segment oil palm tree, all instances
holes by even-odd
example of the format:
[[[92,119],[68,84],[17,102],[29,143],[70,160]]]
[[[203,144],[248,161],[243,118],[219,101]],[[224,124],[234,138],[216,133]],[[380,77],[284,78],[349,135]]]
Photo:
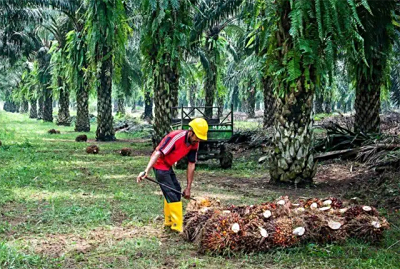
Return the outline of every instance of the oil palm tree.
[[[321,78],[327,75],[332,75],[335,58],[339,46],[358,46],[358,52],[362,57],[363,51],[362,41],[357,31],[361,25],[356,8],[358,4],[354,1],[350,0],[346,2],[338,0],[327,1],[315,0],[302,0],[298,1],[278,0],[267,6],[268,17],[261,26],[268,30],[271,34],[268,41],[268,51],[267,72],[273,79],[275,94],[277,98],[278,111],[274,126],[275,132],[273,141],[274,145],[274,150],[272,154],[270,174],[272,182],[302,185],[311,183],[316,170],[312,149],[313,134],[312,129],[312,110],[313,98],[316,87],[320,85]],[[366,8],[365,2],[361,5]]]
[[[199,57],[205,72],[205,81],[204,85],[205,97],[205,116],[211,119],[213,112],[213,107],[216,96],[218,100],[219,106],[223,105],[224,94],[218,91],[218,88],[221,88],[222,82],[219,78],[223,77],[221,72],[225,65],[226,53],[234,51],[229,48],[230,44],[227,40],[228,38],[225,31],[227,27],[233,29],[244,32],[235,22],[239,16],[239,12],[231,12],[238,9],[242,1],[226,1],[206,0],[201,1],[194,17],[194,25],[191,32],[191,43],[192,49]]]
[[[134,99],[138,93],[142,88],[143,77],[141,67],[141,58],[139,48],[139,43],[140,41],[137,35],[134,35],[129,41],[127,45],[125,57],[123,61],[123,65],[121,71],[121,77],[118,83],[114,84],[116,91],[115,91],[117,102],[117,108],[116,113],[121,115],[125,115],[125,100]],[[134,29],[136,30],[136,26]]]
[[[88,67],[88,63],[86,55],[87,49],[87,44],[83,34],[83,21],[78,21],[73,31],[71,31],[67,34],[66,55],[68,61],[67,70],[66,69],[68,80],[67,82],[70,87],[74,86],[76,90],[75,92],[77,105],[77,115],[75,125],[75,132],[90,132],[89,107],[89,83],[85,71]]]
[[[380,132],[380,116],[379,118],[381,91],[382,87],[387,87],[390,77],[390,71],[389,60],[395,38],[395,27],[393,23],[396,19],[394,16],[399,14],[399,2],[394,0],[381,1],[367,0],[369,8],[358,8],[359,16],[363,27],[360,32],[365,44],[365,58],[366,62],[361,61],[357,55],[350,58],[350,75],[355,84],[356,93],[355,106],[355,130],[366,133],[370,132],[375,133]]]
[[[38,117],[48,121],[52,121],[52,93],[49,85],[49,56],[47,53],[49,46],[48,42],[42,43],[43,39],[38,38],[37,33],[38,25],[42,24],[50,13],[55,13],[50,9],[57,9],[69,14],[72,10],[76,10],[78,5],[80,4],[80,0],[61,1],[57,0],[40,1],[32,0],[26,0],[18,1],[11,0],[0,2],[0,36],[3,41],[0,46],[0,56],[5,57],[12,63],[21,56],[28,56],[34,54],[38,57],[39,68],[38,73],[38,77],[43,89],[40,90],[39,99],[39,113]]]
[[[398,31],[397,33],[397,41],[398,41],[394,46],[392,53],[391,62],[391,72],[390,74],[391,80],[390,97],[392,102],[395,107],[400,108],[400,50],[399,46],[400,40],[400,34]]]
[[[113,126],[112,106],[111,99],[113,78],[119,80],[121,73],[121,68],[125,53],[125,47],[130,29],[129,25],[127,24],[126,11],[122,0],[89,0],[85,2],[87,6],[85,29],[85,34],[87,38],[89,64],[93,73],[93,81],[97,91],[97,121],[96,140],[103,141],[111,141],[115,140],[115,134]]]
[[[66,47],[66,36],[68,32],[72,30],[73,25],[69,17],[65,16],[60,16],[58,13],[58,18],[54,19],[52,16],[49,24],[45,24],[44,27],[53,34],[56,41],[52,43],[51,54],[51,66],[52,84],[53,92],[58,93],[59,99],[59,109],[56,124],[61,125],[69,126],[71,122],[70,118],[69,107],[69,99],[70,93],[67,81],[67,73],[66,68],[67,64]]]
[[[158,144],[162,137],[170,131],[170,126],[172,114],[172,107],[177,106],[180,71],[180,63],[183,58],[185,50],[188,46],[188,36],[192,22],[192,8],[196,1],[175,0],[171,1],[147,0],[142,0],[141,11],[143,15],[143,26],[141,40],[141,50],[143,57],[143,68],[146,72],[145,78],[148,84],[153,89],[154,103],[154,121],[153,123],[155,131],[153,138],[154,144]]]
[[[37,58],[39,66],[39,81],[41,85],[41,91],[43,98],[43,113],[42,118],[44,121],[51,122],[53,121],[53,95],[51,87],[50,61],[51,57],[49,53],[49,43],[45,42],[44,46],[41,47],[37,53]]]
[[[11,66],[8,62],[0,63],[0,68],[4,70],[6,67],[8,72],[0,73],[0,95],[4,101],[4,105],[3,109],[8,112],[15,113],[19,111],[19,102],[14,98],[16,89],[21,85],[21,78],[24,71],[23,62],[19,61]]]

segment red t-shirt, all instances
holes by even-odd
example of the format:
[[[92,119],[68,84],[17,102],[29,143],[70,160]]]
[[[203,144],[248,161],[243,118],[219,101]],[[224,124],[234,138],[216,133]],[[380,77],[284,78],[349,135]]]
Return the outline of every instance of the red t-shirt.
[[[162,154],[153,167],[159,170],[169,170],[172,166],[175,163],[187,155],[188,155],[189,162],[194,163],[197,161],[197,153],[199,146],[199,142],[192,145],[189,143],[188,130],[177,130],[173,131],[163,138],[159,145],[157,147],[153,154],[159,150]]]

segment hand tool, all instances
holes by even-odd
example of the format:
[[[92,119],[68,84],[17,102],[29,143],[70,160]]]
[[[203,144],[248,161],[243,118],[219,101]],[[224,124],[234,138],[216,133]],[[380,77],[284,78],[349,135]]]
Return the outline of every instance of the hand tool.
[[[181,194],[183,196],[185,195],[181,192],[171,187],[157,181],[153,179],[146,176],[147,177],[143,177],[146,179],[150,181],[166,188],[177,193]],[[190,198],[190,199],[196,201],[196,199],[191,197]],[[146,173],[142,172],[141,175],[143,175]]]

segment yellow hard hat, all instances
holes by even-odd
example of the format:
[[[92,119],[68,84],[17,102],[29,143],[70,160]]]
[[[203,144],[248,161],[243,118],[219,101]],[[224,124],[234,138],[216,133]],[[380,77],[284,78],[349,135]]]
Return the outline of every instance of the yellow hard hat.
[[[189,125],[192,129],[198,138],[202,140],[207,140],[208,124],[206,120],[202,118],[196,118],[189,122]]]

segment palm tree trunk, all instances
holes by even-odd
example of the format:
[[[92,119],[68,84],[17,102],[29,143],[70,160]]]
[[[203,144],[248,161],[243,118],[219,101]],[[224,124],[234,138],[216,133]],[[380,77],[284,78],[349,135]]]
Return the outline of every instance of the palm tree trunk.
[[[371,79],[364,78],[357,82],[356,94],[355,105],[354,103],[356,113],[355,114],[355,120],[354,125],[356,131],[366,133],[378,133],[380,130],[380,119],[379,115],[380,105],[380,84],[378,85],[371,84]]]
[[[11,93],[12,92],[6,91],[5,96],[5,101],[3,109],[8,112],[9,112],[13,113],[18,112],[19,106],[12,100]]]
[[[231,97],[231,104],[233,104],[234,111],[238,111],[238,108],[240,104],[239,95],[239,87],[236,85],[233,90],[230,97]]]
[[[365,30],[361,35],[364,40],[366,45],[364,49],[366,57],[369,67],[365,67],[359,59],[354,59],[355,71],[353,74],[357,76],[356,78],[355,123],[355,130],[364,133],[376,133],[380,132],[380,120],[379,116],[381,87],[388,82],[386,71],[390,62],[389,60],[393,51],[393,45],[398,38],[393,28],[393,15],[398,6],[398,1],[371,1],[367,1],[371,8],[373,14],[364,9],[360,10],[359,14],[362,25],[365,25]]]
[[[313,99],[315,88],[311,82],[316,81],[315,68],[313,65],[306,65],[300,69],[301,74],[295,82],[288,83],[281,79],[279,87],[286,94],[282,97],[277,98],[277,117],[274,124],[275,134],[273,138],[274,149],[272,153],[270,170],[271,182],[277,183],[292,184],[299,186],[311,184],[316,171],[316,165],[312,150],[313,135],[312,128],[312,117]],[[290,11],[290,7],[289,0],[283,4],[287,6],[282,13],[276,34],[276,46],[280,48],[275,51],[277,61],[285,59],[287,52],[293,48],[292,38],[290,35],[290,19],[288,15]],[[289,73],[285,75],[289,78]],[[308,76],[308,81],[304,80]]]
[[[300,185],[306,185],[311,183],[316,171],[316,164],[313,157],[312,148],[313,135],[312,128],[312,120],[311,116],[312,112],[313,97],[313,93],[301,89],[296,93],[290,93],[284,98],[278,98],[278,109],[279,115],[274,125],[276,134],[273,139],[273,143],[275,148],[272,155],[271,168],[270,172],[271,176],[271,181],[277,183],[288,183]]]
[[[210,118],[211,120],[213,112],[212,106],[213,108],[217,84],[217,68],[214,62],[210,61],[210,67],[209,65],[210,70],[206,72],[205,87],[205,104],[206,108],[205,109],[205,117]]]
[[[191,84],[189,87],[189,106],[193,108],[194,107],[196,106],[196,84]],[[193,116],[195,115],[195,110],[193,110],[190,115]]]
[[[273,94],[272,83],[271,79],[263,77],[262,80],[263,89],[264,97],[264,109],[263,124],[264,128],[267,128],[272,126],[274,122],[276,110],[276,100]]]
[[[318,94],[317,92],[316,97],[314,103],[315,109],[315,113],[317,114],[324,113],[323,105],[324,101],[324,98],[322,94]]]
[[[37,119],[39,120],[43,119],[44,103],[44,98],[42,93],[41,93],[38,100],[38,115]]]
[[[121,96],[117,98],[117,105],[116,114],[119,115],[125,115],[125,101],[123,96]]]
[[[218,106],[218,117],[221,119],[223,115],[224,107],[224,98],[223,96],[219,96],[217,100]]]
[[[7,100],[6,99],[3,105],[3,110],[7,112],[10,112],[10,102]]]
[[[46,86],[45,90],[44,88],[44,99],[43,116],[43,120],[48,122],[52,122],[53,120],[53,115],[52,117],[53,109],[53,102],[52,91],[49,87]]]
[[[153,101],[151,97],[151,93],[150,90],[146,90],[145,95],[144,113],[143,113],[142,117],[143,119],[152,120],[153,118]]]
[[[179,82],[179,73],[177,67],[178,66],[176,63],[172,66],[176,66],[174,67],[166,66],[165,69],[165,75],[167,79],[166,80],[168,84],[170,95],[171,108],[172,107],[177,107],[178,105]],[[178,110],[173,108],[171,117],[176,118]]]
[[[10,100],[6,100],[4,104],[4,110],[8,112],[14,113],[18,112],[19,109],[17,104],[14,101]]]
[[[78,89],[76,93],[77,110],[77,114],[75,126],[75,131],[78,132],[89,132],[90,130],[89,108],[89,97],[87,84],[88,83],[84,82],[82,84],[78,86]],[[83,72],[82,71],[78,72],[83,76]]]
[[[323,104],[324,109],[324,113],[329,114],[332,112],[332,104],[330,100],[326,100]]]
[[[60,89],[59,106],[59,111],[57,121],[57,125],[71,126],[70,125],[70,121],[69,102],[69,91],[66,89],[62,88]],[[62,82],[60,77],[58,82],[59,84],[60,86]]]
[[[246,109],[246,113],[248,118],[254,118],[255,116],[255,111],[256,95],[256,91],[254,87],[250,87],[250,84],[249,87],[247,91]]]
[[[36,118],[38,117],[37,106],[37,99],[31,99],[30,102],[30,116],[28,117],[32,118]]]
[[[29,102],[27,100],[23,100],[21,106],[20,113],[23,113],[24,114],[28,112],[29,110]]]
[[[167,94],[167,87],[161,75],[155,75],[154,94],[154,102],[155,106],[154,107],[155,113],[154,124],[154,128],[155,132],[153,138],[153,146],[157,146],[164,136],[170,131],[171,113],[172,110],[171,103]]]
[[[168,73],[154,74],[154,105],[155,110],[154,127],[155,132],[153,138],[153,146],[157,146],[165,135],[171,131],[170,127],[172,115],[172,107],[177,106],[178,91],[177,91],[179,83],[179,77],[178,68],[167,68],[162,69]]]
[[[97,120],[96,141],[115,141],[115,132],[113,127],[112,104],[112,96],[111,98],[112,90],[112,59],[108,59],[102,63],[100,74],[100,84],[97,89],[98,100],[97,101],[97,111],[98,113]],[[107,55],[109,51],[106,47],[102,55]]]
[[[239,112],[243,112],[243,108],[245,101],[246,100],[239,100],[238,102],[237,111]]]

